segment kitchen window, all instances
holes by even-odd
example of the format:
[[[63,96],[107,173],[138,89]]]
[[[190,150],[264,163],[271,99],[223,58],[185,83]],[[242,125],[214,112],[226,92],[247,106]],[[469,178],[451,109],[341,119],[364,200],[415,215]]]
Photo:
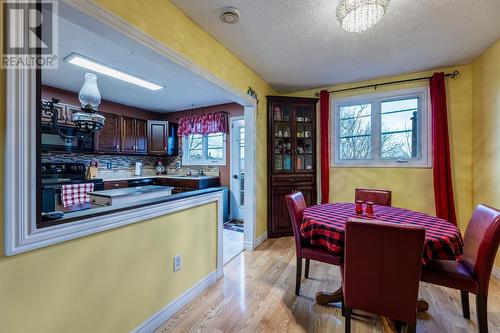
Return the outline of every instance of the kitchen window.
[[[213,133],[205,135],[195,134],[191,134],[183,137],[183,150],[182,163],[185,165],[226,165],[226,140],[225,133]]]
[[[332,110],[333,127],[332,161],[334,166],[359,167],[431,167],[431,161],[430,154],[431,150],[428,146],[430,142],[430,120],[428,94],[428,88],[419,88],[408,90],[401,90],[376,94],[358,96],[339,99],[334,99]]]

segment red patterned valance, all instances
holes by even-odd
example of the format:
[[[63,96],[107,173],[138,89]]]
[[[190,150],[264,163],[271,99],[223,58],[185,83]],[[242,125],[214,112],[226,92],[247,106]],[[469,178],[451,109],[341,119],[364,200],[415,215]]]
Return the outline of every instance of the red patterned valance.
[[[184,136],[192,134],[206,134],[222,132],[226,133],[227,129],[227,114],[224,112],[219,112],[217,113],[211,113],[192,115],[181,117],[179,120],[178,132],[178,136]]]

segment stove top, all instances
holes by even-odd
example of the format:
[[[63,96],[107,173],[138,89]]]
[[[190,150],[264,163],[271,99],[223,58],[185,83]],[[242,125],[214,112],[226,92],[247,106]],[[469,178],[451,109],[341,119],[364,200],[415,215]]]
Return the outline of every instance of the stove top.
[[[68,184],[88,182],[102,182],[102,179],[98,179],[86,180],[86,166],[82,163],[42,163],[41,168],[41,178],[42,184]]]

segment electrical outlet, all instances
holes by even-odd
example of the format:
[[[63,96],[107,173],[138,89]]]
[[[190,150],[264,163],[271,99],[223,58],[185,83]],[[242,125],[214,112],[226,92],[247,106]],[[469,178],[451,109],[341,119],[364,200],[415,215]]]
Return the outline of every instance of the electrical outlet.
[[[176,272],[180,270],[182,266],[182,258],[181,254],[179,254],[173,257],[173,271]]]

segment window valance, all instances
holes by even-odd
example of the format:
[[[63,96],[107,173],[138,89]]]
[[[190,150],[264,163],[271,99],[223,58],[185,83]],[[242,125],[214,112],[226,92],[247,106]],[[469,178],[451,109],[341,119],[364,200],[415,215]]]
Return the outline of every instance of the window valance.
[[[227,113],[223,112],[219,112],[215,113],[211,113],[192,115],[182,117],[179,119],[178,136],[184,136],[192,134],[207,134],[223,132],[226,133],[227,129]]]

